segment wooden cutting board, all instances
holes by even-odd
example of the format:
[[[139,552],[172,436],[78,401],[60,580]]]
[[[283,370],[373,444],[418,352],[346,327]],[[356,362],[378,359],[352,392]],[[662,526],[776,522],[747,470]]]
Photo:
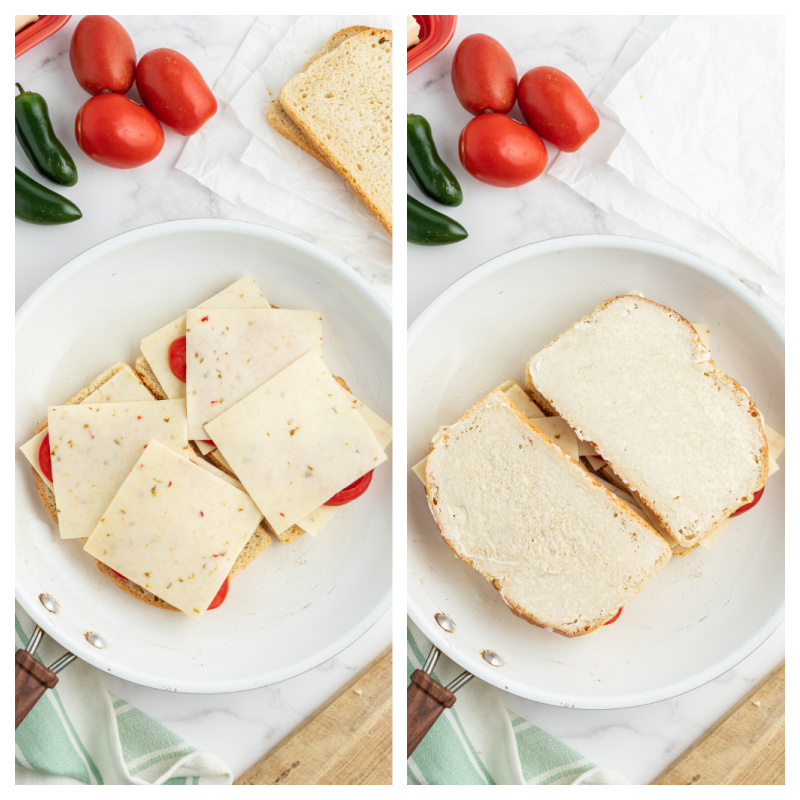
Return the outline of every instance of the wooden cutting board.
[[[652,785],[785,785],[785,661],[655,780]]]
[[[234,785],[389,785],[392,781],[392,660],[390,647],[337,694],[236,781]]]

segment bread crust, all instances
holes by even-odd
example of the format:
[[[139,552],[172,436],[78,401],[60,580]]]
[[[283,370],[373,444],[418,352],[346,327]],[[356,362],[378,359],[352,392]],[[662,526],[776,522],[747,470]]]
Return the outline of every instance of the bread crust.
[[[652,507],[652,503],[614,469],[610,463],[603,468],[605,477],[615,485],[634,496],[638,502],[648,510],[662,527],[675,539],[681,548],[677,555],[685,555],[695,549],[701,540],[712,533],[732,515],[740,506],[728,509],[700,535],[683,536],[680,531],[675,531],[666,519]],[[769,469],[767,440],[764,431],[761,415],[749,393],[734,379],[719,369],[709,354],[707,369],[712,372],[715,380],[727,383],[735,394],[746,399],[751,417],[757,419],[761,437],[761,445],[759,449],[760,469],[757,484],[750,497],[766,484]],[[634,295],[618,295],[603,302],[592,313],[581,318],[544,348],[548,348],[576,326],[585,322],[617,301],[628,298],[657,307],[686,328],[694,339],[696,349],[704,353],[708,352],[702,343],[694,327],[676,311],[654,301]],[[579,421],[572,419],[561,411],[554,400],[541,393],[533,382],[530,369],[526,368],[526,389],[537,404],[549,413],[560,416],[574,429],[579,428]],[[602,451],[598,444],[587,439],[587,443],[598,452]]]
[[[535,626],[552,630],[568,638],[587,634],[599,628],[612,618],[613,614],[588,625],[582,630],[573,631],[567,630],[550,620],[544,620],[509,600],[503,593],[503,583],[499,579],[484,572],[476,562],[467,555],[457,551],[450,540],[444,535],[444,523],[439,513],[438,504],[438,488],[430,474],[430,458],[426,464],[425,485],[429,507],[443,540],[454,554],[485,577],[500,594],[507,607],[518,617]],[[616,507],[618,513],[651,530],[649,525],[618,498],[610,492],[589,472],[574,463],[572,459],[556,444],[525,417],[498,389],[489,394],[502,397],[502,401],[528,429],[530,433],[552,449],[568,464],[579,469],[582,475],[607,496]],[[672,555],[664,542],[664,551],[653,571],[658,571]],[[429,455],[439,443],[435,440],[441,438],[445,447],[450,430],[446,428],[437,435],[429,451]],[[476,410],[487,398],[482,398],[476,403],[460,418],[459,423]],[[648,577],[634,584],[634,593],[639,593]],[[654,537],[659,535],[653,530]]]

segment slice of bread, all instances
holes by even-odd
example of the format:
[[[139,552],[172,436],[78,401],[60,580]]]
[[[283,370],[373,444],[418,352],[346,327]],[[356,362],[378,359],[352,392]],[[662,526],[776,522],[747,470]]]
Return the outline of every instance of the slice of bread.
[[[308,68],[291,79],[281,90],[279,98],[284,110],[313,146],[348,183],[356,195],[390,233],[392,229],[392,32],[387,30],[369,29],[349,37],[331,51],[313,61]]]
[[[610,298],[531,358],[526,369],[526,385],[538,404],[557,413],[607,461],[614,477],[652,513],[658,522],[682,548],[690,548],[712,532],[764,485],[768,471],[768,449],[761,416],[746,390],[717,367],[692,326],[675,311],[636,295]]]
[[[330,164],[286,113],[278,96],[270,105],[267,112],[267,121],[276,131],[315,158],[326,167],[331,168]],[[319,52],[310,58],[299,72],[305,71],[311,63],[321,56],[336,48],[344,41],[357,33],[368,30],[366,26],[351,26],[335,33],[327,40]]]
[[[473,566],[491,582],[514,613],[531,623],[573,637],[597,629],[617,613],[670,558],[670,548],[654,530],[528,421],[501,392],[496,390],[477,403],[456,423],[435,435],[426,465],[426,488],[430,508],[444,539],[457,556]]]

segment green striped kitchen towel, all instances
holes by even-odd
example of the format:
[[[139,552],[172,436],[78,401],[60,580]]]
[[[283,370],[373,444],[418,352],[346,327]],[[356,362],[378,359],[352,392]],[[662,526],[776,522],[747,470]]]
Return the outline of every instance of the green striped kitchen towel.
[[[15,744],[16,783],[26,785],[75,784],[106,785],[229,785],[233,782],[231,769],[217,756],[199,752],[172,732],[105,688],[99,670],[76,659],[60,673],[58,686],[47,691],[16,731]],[[16,648],[25,647],[36,625],[17,604],[15,626]],[[63,648],[45,637],[36,654],[38,660],[49,665],[63,654]]]
[[[613,770],[598,767],[569,747],[503,706],[501,692],[474,677],[470,682],[458,691],[458,702],[450,709],[446,709],[407,762],[407,783],[415,785],[504,785],[517,784],[540,785],[571,784],[629,784],[628,780]],[[407,632],[408,678],[415,669],[422,667],[430,649],[430,643],[409,619]],[[447,683],[463,671],[442,654],[432,675],[441,683]]]

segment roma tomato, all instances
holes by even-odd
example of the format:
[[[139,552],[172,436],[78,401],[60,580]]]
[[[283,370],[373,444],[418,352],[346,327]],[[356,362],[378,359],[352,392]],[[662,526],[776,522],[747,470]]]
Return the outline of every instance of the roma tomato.
[[[192,135],[217,112],[217,101],[198,70],[186,57],[176,51],[166,48],[161,48],[146,53],[140,60],[136,68],[136,84],[143,101],[159,120],[183,135]]]
[[[743,513],[749,510],[755,506],[760,500],[763,495],[764,491],[764,487],[760,488],[762,489],[757,490],[754,494],[753,500],[747,504],[743,505],[730,515],[730,517],[734,517]],[[40,463],[41,466],[41,460]]]
[[[542,173],[547,163],[547,150],[542,140],[533,130],[503,114],[487,113],[472,119],[461,132],[459,140],[459,154],[462,165],[473,177],[487,184],[502,187],[516,187],[531,181]]]
[[[517,72],[511,56],[499,42],[486,34],[473,34],[464,38],[457,48],[452,65],[451,77],[456,96],[463,107],[475,116],[488,111],[492,111],[505,114],[514,106],[517,90]]]
[[[336,494],[325,503],[325,505],[332,506],[341,506],[349,503],[356,499],[365,493],[371,482],[374,471],[370,471]]]
[[[134,81],[136,63],[135,50],[132,40],[121,24],[111,16],[103,15],[86,15],[77,25],[72,37],[70,47],[70,61],[73,72],[79,84],[84,90],[93,95],[106,91],[124,94],[130,90]]]
[[[168,351],[168,363],[173,374],[182,382],[186,383],[186,373],[187,369],[186,362],[186,335],[175,339],[170,345]]]
[[[135,103],[121,94],[103,93],[90,98],[81,108],[76,117],[75,130],[76,140],[83,151],[92,159],[108,166],[124,169],[136,167],[149,162],[158,155],[164,145],[164,133],[158,120],[148,109]]]
[[[525,73],[520,81],[518,89],[518,103],[524,119],[541,137],[567,152],[573,152],[580,148],[599,127],[599,119],[597,113],[575,81],[563,72],[553,67],[538,67]]]

